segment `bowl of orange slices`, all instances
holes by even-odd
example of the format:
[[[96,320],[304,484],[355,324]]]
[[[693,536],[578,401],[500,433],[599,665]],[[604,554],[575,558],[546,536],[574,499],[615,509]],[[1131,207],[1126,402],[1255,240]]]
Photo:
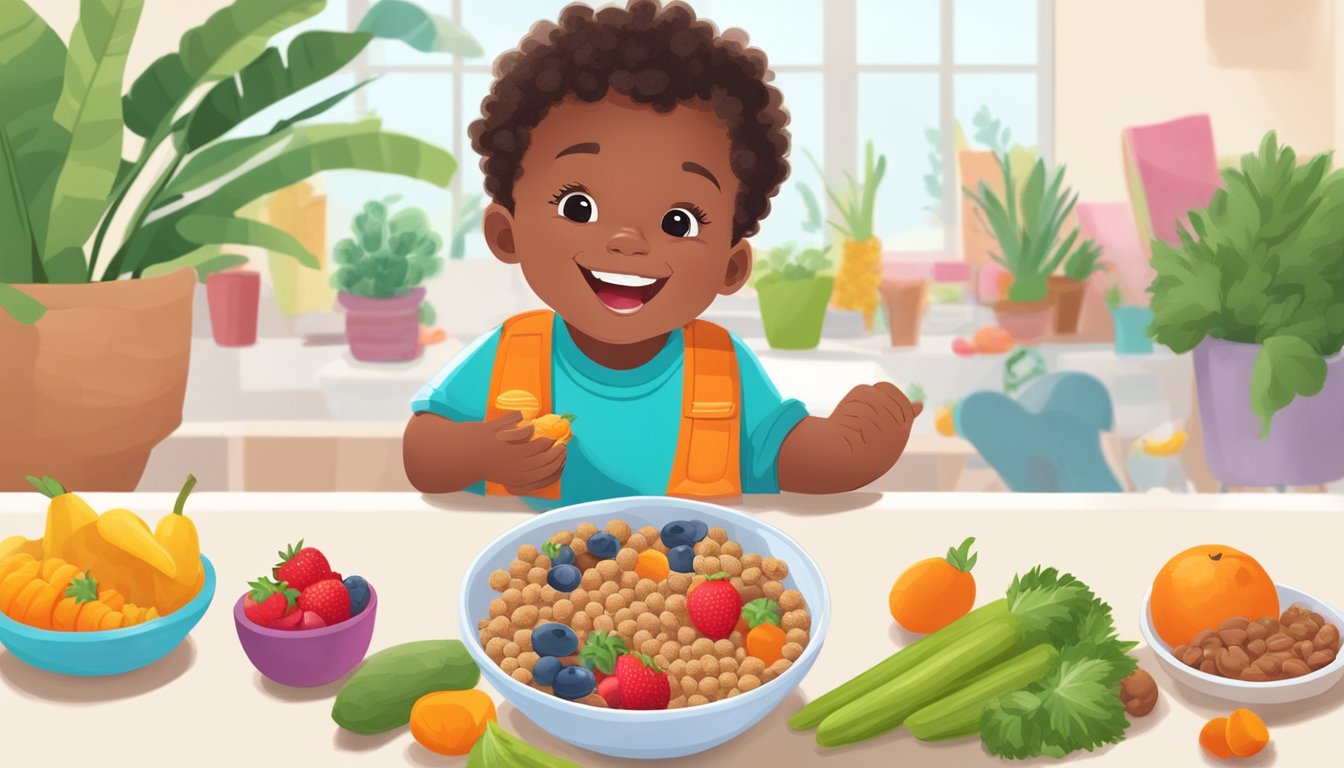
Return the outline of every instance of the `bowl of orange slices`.
[[[204,615],[215,593],[215,573],[211,562],[201,554],[195,525],[184,513],[185,502],[196,482],[189,475],[172,512],[164,516],[153,530],[131,510],[117,509],[98,514],[84,500],[49,477],[28,479],[49,500],[45,531],[41,540],[15,536],[0,541],[0,643],[19,659],[45,671],[76,676],[117,675],[155,663],[179,645]]]

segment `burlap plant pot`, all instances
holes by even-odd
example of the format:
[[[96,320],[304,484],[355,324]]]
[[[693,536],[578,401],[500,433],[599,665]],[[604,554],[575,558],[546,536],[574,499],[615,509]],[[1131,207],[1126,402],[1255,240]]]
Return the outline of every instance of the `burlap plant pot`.
[[[23,325],[0,311],[0,490],[29,490],[25,475],[51,475],[73,491],[130,491],[136,488],[152,449],[180,425],[189,366],[193,293],[196,277],[190,269],[158,277],[83,284],[36,284],[15,286],[47,306],[47,312],[34,325]]]

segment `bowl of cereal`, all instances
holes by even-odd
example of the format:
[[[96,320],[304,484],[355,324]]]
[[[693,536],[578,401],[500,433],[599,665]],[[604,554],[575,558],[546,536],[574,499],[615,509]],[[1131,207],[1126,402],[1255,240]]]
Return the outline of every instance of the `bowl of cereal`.
[[[1308,699],[1332,689],[1344,676],[1344,657],[1339,656],[1344,615],[1315,596],[1281,584],[1275,585],[1282,612],[1277,616],[1251,617],[1230,617],[1219,626],[1208,628],[1179,646],[1171,647],[1157,635],[1150,609],[1151,589],[1143,596],[1140,632],[1168,673],[1178,682],[1198,692],[1243,704],[1280,704]]]
[[[816,661],[829,621],[829,597],[818,566],[792,538],[748,515],[710,504],[664,497],[631,497],[580,504],[547,512],[503,534],[482,551],[464,577],[458,615],[465,645],[492,686],[533,722],[559,739],[600,754],[637,759],[684,757],[723,744],[761,720],[795,688]]]

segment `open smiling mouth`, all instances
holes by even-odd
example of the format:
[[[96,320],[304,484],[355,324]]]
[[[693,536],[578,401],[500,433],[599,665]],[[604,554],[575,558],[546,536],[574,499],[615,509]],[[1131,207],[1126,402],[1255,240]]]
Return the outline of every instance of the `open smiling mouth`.
[[[638,311],[658,294],[667,281],[667,278],[655,278],[636,275],[590,270],[580,266],[582,273],[595,294],[607,308],[619,314],[632,314]]]

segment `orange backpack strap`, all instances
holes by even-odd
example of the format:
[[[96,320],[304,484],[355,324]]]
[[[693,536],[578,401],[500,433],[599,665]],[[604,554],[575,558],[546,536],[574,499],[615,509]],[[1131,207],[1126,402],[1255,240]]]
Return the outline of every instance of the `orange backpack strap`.
[[[736,496],[741,494],[740,454],[740,375],[732,338],[726,330],[706,321],[696,320],[685,327],[683,407],[677,452],[667,494],[674,496],[705,498]]]
[[[518,389],[533,393],[539,402],[539,414],[552,413],[552,389],[551,385],[552,359],[551,353],[554,322],[554,312],[547,310],[538,310],[517,315],[505,321],[502,326],[485,412],[487,421],[503,416],[505,412],[496,406],[496,398],[502,392]],[[531,494],[540,498],[554,499],[559,497],[559,483]],[[486,490],[488,495],[511,495],[501,484],[487,481]]]

